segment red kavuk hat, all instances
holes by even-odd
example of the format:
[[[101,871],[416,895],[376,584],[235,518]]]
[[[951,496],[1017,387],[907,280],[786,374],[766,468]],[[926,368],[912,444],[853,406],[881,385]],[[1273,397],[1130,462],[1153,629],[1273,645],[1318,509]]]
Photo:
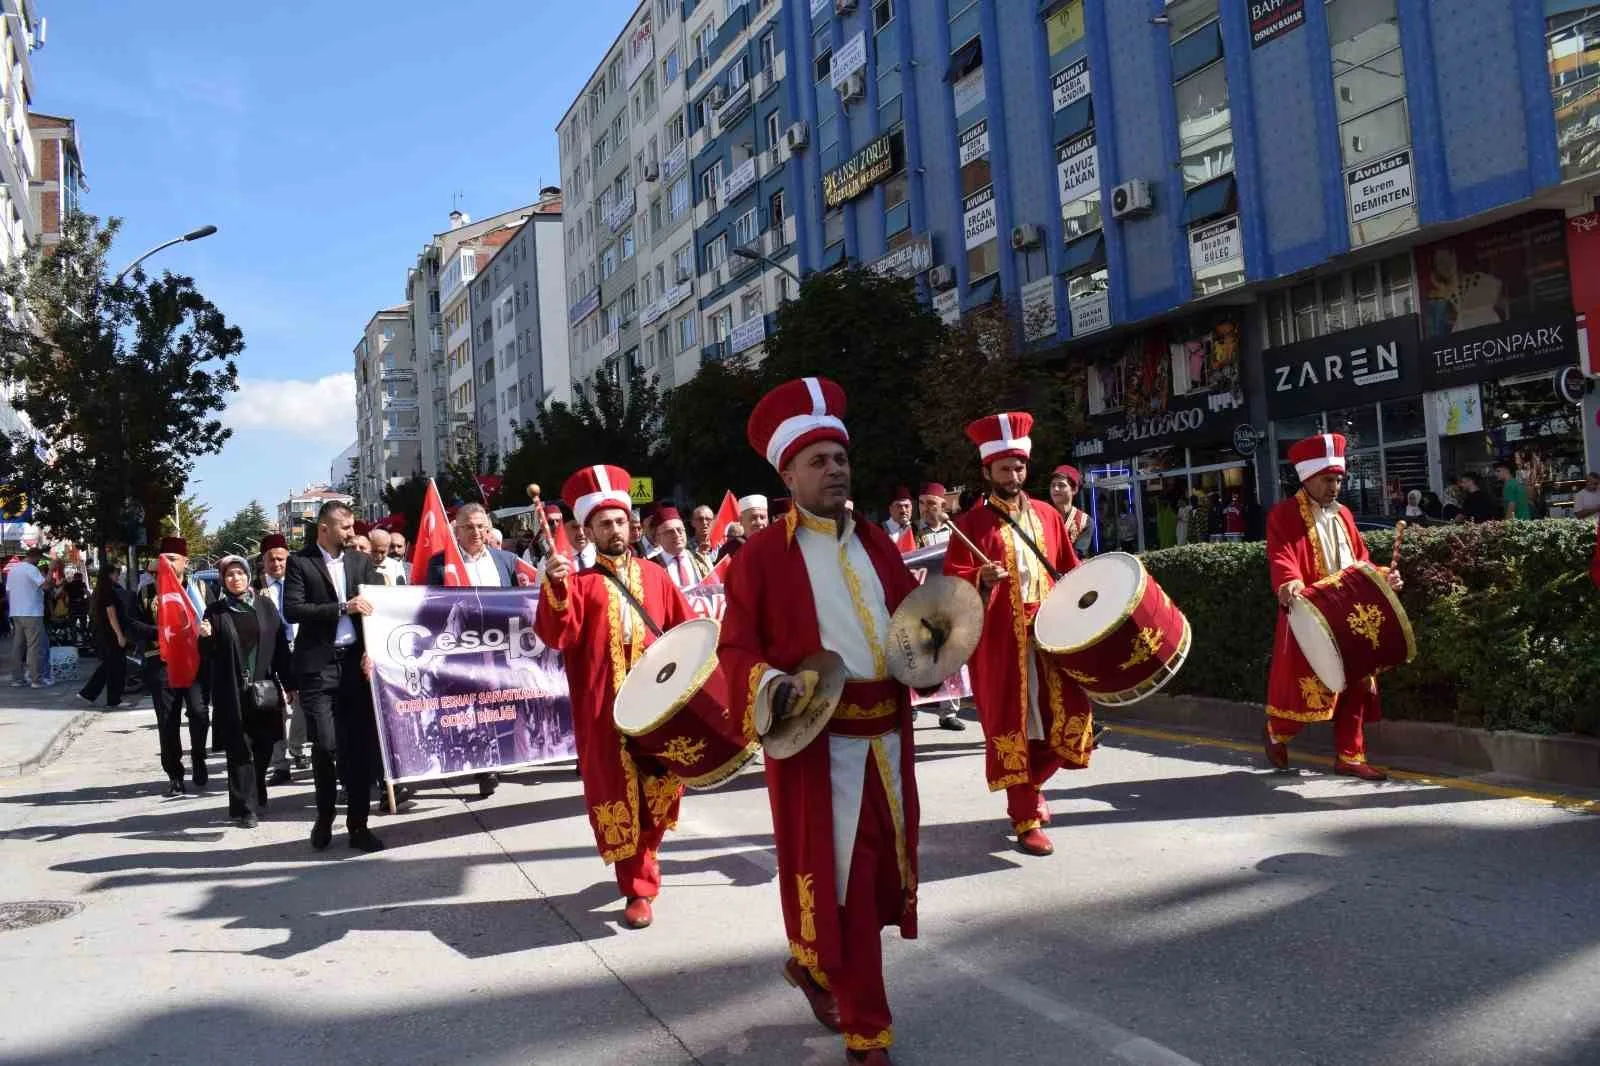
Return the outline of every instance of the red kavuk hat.
[[[584,525],[593,513],[608,508],[617,508],[631,513],[632,505],[630,495],[631,477],[623,468],[607,465],[596,465],[582,468],[568,478],[562,489],[562,497],[572,509],[579,524]]]
[[[178,536],[168,536],[161,539],[159,547],[160,554],[171,554],[187,556],[188,552],[186,539]]]
[[[1345,460],[1347,441],[1343,434],[1323,434],[1306,438],[1294,444],[1289,451],[1288,458],[1295,468],[1297,476],[1302,483],[1329,470],[1344,472],[1346,468]]]
[[[262,553],[274,549],[288,549],[288,544],[286,539],[281,533],[269,533],[261,540],[260,550]]]
[[[1026,460],[1031,457],[1031,440],[1029,436],[1033,423],[1031,414],[1024,412],[1004,412],[976,420],[966,427],[965,434],[978,448],[981,462],[986,465],[1003,458],[1020,458]]]
[[[747,423],[747,437],[754,450],[781,472],[790,460],[805,447],[820,442],[833,442],[848,446],[849,438],[843,420],[847,407],[845,394],[841,386],[826,378],[809,377],[788,381],[769,392],[755,407]]]
[[[1082,478],[1080,473],[1077,468],[1069,464],[1063,464],[1056,467],[1051,476],[1063,476],[1067,478],[1072,482],[1074,486],[1078,486],[1082,484]]]
[[[920,499],[935,498],[942,500],[947,496],[947,489],[942,484],[930,482],[923,485],[919,497]]]

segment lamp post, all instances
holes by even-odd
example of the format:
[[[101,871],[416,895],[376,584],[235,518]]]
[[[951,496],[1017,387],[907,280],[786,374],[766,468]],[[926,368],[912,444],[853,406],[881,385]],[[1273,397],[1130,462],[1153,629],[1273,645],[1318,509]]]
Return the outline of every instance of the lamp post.
[[[758,262],[780,272],[794,281],[797,286],[803,285],[801,278],[792,271],[767,256],[747,247],[737,247],[730,250],[733,256],[743,259]]]
[[[180,243],[190,242],[208,237],[216,233],[218,228],[214,225],[206,225],[157,245],[136,258],[120,271],[113,280],[113,284],[119,284],[124,276],[130,272],[146,259],[155,254],[167,248]]]

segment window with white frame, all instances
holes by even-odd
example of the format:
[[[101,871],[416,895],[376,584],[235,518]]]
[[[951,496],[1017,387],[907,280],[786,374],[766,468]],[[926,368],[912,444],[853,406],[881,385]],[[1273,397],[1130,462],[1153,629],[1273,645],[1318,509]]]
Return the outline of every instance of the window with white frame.
[[[734,228],[734,241],[735,245],[742,247],[752,244],[757,240],[759,233],[758,212],[756,208],[752,208],[736,220]]]
[[[676,220],[688,209],[690,196],[689,191],[689,181],[686,176],[676,181],[671,187],[669,194],[669,219]]]
[[[706,272],[714,271],[726,262],[728,246],[726,234],[720,236],[705,246],[705,266]]]

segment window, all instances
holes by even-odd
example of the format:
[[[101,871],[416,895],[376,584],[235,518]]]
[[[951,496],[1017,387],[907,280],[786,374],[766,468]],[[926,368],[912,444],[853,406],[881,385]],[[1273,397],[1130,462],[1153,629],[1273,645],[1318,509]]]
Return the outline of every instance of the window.
[[[1390,319],[1416,314],[1415,282],[1410,254],[1402,252],[1377,263],[1314,281],[1266,297],[1267,348],[1308,340]]]
[[[685,137],[685,122],[682,114],[674,114],[666,124],[666,132],[667,144],[669,151],[684,141]]]
[[[661,61],[661,78],[663,86],[672,84],[677,78],[680,72],[680,59],[678,47],[674,44]]]
[[[737,61],[728,66],[728,76],[729,80],[728,89],[730,96],[744,85],[748,80],[748,56],[740,56]]]
[[[1340,125],[1341,162],[1346,170],[1392,157],[1410,144],[1405,80],[1395,0],[1329,0],[1327,11],[1336,110]],[[1366,210],[1360,222],[1351,224],[1351,243],[1357,246],[1389,237],[1418,225],[1415,202],[1408,197],[1389,209]]]
[[[734,228],[734,239],[735,245],[742,247],[752,244],[756,241],[759,235],[758,214],[756,208],[752,208],[736,220]]]
[[[785,217],[785,209],[784,192],[780,189],[772,194],[769,204],[769,227],[776,231],[781,231]]]
[[[623,234],[621,240],[621,259],[625,261],[632,258],[635,252],[635,241],[633,228],[630,226]]]
[[[876,0],[873,6],[873,24],[874,32],[882,31],[893,20],[893,0]]]
[[[1069,242],[1077,238],[1101,229],[1103,223],[1100,197],[1097,193],[1074,201],[1063,206],[1063,221],[1064,239]]]
[[[1192,188],[1233,170],[1233,149],[1228,89],[1224,63],[1219,60],[1175,85],[1180,153],[1185,190]]]
[[[692,312],[678,319],[678,331],[679,351],[685,351],[697,345],[697,314]]]
[[[652,111],[655,107],[657,102],[656,81],[654,73],[650,72],[645,75],[643,81],[643,104],[646,112]]]
[[[689,182],[686,176],[676,181],[671,187],[669,194],[669,218],[676,221],[687,209],[689,205]]]
[[[815,61],[815,71],[814,80],[820,83],[829,81],[831,72],[831,60],[832,56],[831,49],[819,53]]]
[[[720,159],[715,162],[701,174],[701,201],[714,204],[718,202],[723,173],[722,161]]]
[[[705,272],[711,272],[722,266],[727,261],[727,235],[722,235],[706,245],[705,250]]]
[[[766,74],[770,82],[774,78],[775,62],[775,35],[770,31],[761,36],[759,51],[762,72]]]
[[[1557,143],[1563,178],[1568,180],[1593,172],[1600,160],[1600,82],[1597,78],[1600,73],[1600,13],[1588,8],[1546,18],[1547,57],[1557,128]]]
[[[844,211],[840,208],[836,208],[824,214],[824,245],[831,245],[843,241],[845,234]]]
[[[615,274],[618,268],[618,259],[615,245],[607,247],[602,254],[600,274],[602,282]]]
[[[768,149],[776,149],[781,142],[781,122],[779,110],[773,110],[766,117],[766,137]]]
[[[703,26],[694,39],[695,58],[704,65],[709,65],[712,61],[711,51],[716,37],[716,25],[715,20],[711,19]]]
[[[707,316],[707,338],[713,343],[719,343],[727,339],[731,334],[733,326],[732,308],[722,309]]]
[[[749,321],[764,314],[764,293],[758,288],[753,291],[744,293],[741,298],[741,322]]]
[[[992,179],[989,150],[986,146],[988,142],[987,123],[983,122],[971,126],[961,134],[961,142],[967,146],[984,145],[981,150],[974,148],[970,150],[977,153],[961,169],[961,190],[963,196],[969,196],[992,184]]]
[[[675,252],[673,258],[673,264],[676,278],[686,279],[692,276],[694,272],[694,254],[692,244],[686,243]]]
[[[637,292],[635,287],[630,286],[619,298],[620,315],[624,319],[630,318],[637,310]]]

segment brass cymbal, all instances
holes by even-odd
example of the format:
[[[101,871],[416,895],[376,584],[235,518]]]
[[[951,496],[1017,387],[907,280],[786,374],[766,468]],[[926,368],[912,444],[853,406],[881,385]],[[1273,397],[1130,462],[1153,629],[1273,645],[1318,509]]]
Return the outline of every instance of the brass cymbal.
[[[983,630],[983,606],[981,597],[970,583],[945,575],[934,575],[902,601],[890,620],[889,641],[889,673],[898,681],[914,689],[925,689],[939,685],[958,672],[976,649]]]
[[[805,657],[792,673],[813,670],[819,677],[809,700],[798,715],[791,715],[776,722],[771,721],[770,707],[758,708],[756,726],[766,756],[776,759],[788,758],[803,750],[825,729],[840,701],[847,678],[846,669],[842,658],[835,652],[824,650]]]

